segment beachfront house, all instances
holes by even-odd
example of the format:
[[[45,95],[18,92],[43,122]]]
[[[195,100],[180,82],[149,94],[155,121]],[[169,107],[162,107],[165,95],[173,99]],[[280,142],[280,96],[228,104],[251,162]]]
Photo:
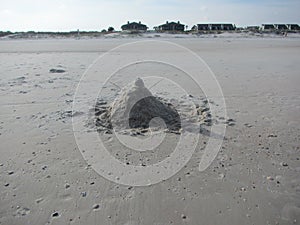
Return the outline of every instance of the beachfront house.
[[[262,25],[261,29],[264,30],[270,30],[268,31],[277,30],[282,30],[280,31],[285,30],[283,31],[292,30],[300,30],[300,28],[298,24],[262,24]]]
[[[160,32],[167,31],[176,31],[183,32],[185,28],[185,25],[181,24],[179,20],[176,24],[176,22],[170,22],[166,21],[166,23],[153,28],[157,31],[162,31]]]
[[[236,28],[237,27],[233,24],[221,24],[222,30],[235,30]]]
[[[226,30],[235,30],[236,28],[234,24],[197,24],[197,26],[195,28],[199,31],[217,30],[223,31]]]
[[[289,30],[300,30],[300,26],[297,24],[289,24],[285,25],[287,26]]]
[[[195,28],[200,31],[210,30],[210,24],[197,24],[197,26]]]
[[[246,30],[251,31],[259,31],[260,27],[258,26],[248,26],[247,25]]]
[[[121,28],[124,31],[146,31],[148,27],[140,22],[140,20],[137,24],[137,22],[131,22],[131,24],[128,20],[127,24],[122,25]]]
[[[221,24],[211,24],[211,30],[222,30]]]
[[[275,28],[274,24],[262,24],[262,30],[275,30]]]
[[[288,30],[288,28],[286,24],[274,24],[274,25],[277,31],[278,30]]]

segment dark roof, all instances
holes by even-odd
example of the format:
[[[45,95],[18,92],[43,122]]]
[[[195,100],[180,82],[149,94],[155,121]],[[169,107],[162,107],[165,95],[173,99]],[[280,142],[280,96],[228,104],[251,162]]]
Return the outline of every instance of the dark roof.
[[[126,25],[136,25],[147,26],[139,22],[130,22],[132,23],[123,24]]]
[[[168,21],[164,24],[160,25],[157,27],[155,27],[156,30],[165,31],[178,31],[183,32],[185,28],[185,25],[180,23],[180,21],[176,22],[168,22]]]
[[[168,22],[168,21],[164,24],[158,26],[171,25],[178,25],[185,26],[185,25],[180,23],[180,21],[176,22]]]
[[[274,24],[262,24],[262,25],[264,28],[275,29],[275,28]]]
[[[135,26],[135,29],[145,29],[145,31],[148,27],[144,24],[143,24],[140,22],[131,22],[131,24],[128,20],[128,23],[121,26],[121,29],[124,30],[129,29],[133,29]]]

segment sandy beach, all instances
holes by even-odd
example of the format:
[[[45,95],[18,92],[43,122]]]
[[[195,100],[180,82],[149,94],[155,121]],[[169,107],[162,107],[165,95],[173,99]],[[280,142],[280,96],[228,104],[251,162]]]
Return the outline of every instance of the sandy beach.
[[[247,38],[243,37],[195,38],[145,37],[143,38],[110,38],[75,40],[71,39],[15,40],[0,40],[0,102],[1,106],[0,121],[0,225],[43,224],[158,225],[179,224],[204,225],[229,224],[233,225],[300,224],[300,115],[300,76],[300,37]],[[210,166],[202,173],[198,169],[202,151],[208,136],[201,137],[195,152],[190,160],[180,171],[170,178],[156,184],[144,187],[139,187],[119,184],[108,180],[97,173],[86,161],[78,148],[73,131],[72,118],[80,118],[80,113],[72,111],[74,96],[78,83],[88,68],[99,56],[120,45],[149,39],[172,42],[189,49],[201,57],[216,76],[224,95],[228,119],[233,122],[226,125],[226,133],[220,150]],[[161,147],[156,159],[165,157],[169,141]],[[135,58],[131,52],[119,51],[119,55],[125,58]],[[123,149],[117,145],[112,154],[122,155]],[[157,74],[161,72],[154,67],[147,72]],[[183,52],[175,51],[173,58],[179,57]],[[161,54],[165,53],[166,49],[160,48]],[[191,92],[196,92],[191,85]]]

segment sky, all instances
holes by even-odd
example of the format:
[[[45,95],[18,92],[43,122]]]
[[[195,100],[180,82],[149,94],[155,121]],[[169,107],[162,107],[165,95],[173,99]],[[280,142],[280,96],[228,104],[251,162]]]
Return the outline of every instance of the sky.
[[[197,23],[227,22],[236,24],[237,26],[260,25],[264,23],[296,23],[300,24],[300,0],[194,0],[0,0],[0,31],[72,31],[76,30],[99,31],[106,29],[111,26],[117,30],[128,21],[140,21],[145,24],[151,29],[155,26],[165,23],[167,21],[179,21],[190,28]]]

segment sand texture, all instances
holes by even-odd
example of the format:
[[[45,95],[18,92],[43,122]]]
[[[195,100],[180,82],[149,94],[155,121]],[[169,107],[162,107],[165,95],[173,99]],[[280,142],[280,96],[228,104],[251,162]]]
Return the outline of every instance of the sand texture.
[[[154,225],[180,225],[184,224],[199,225],[284,224],[300,224],[300,87],[300,38],[222,38],[172,38],[172,42],[185,46],[201,56],[215,74],[223,91],[227,108],[227,118],[211,118],[202,98],[199,104],[207,123],[201,135],[195,152],[187,165],[174,176],[160,183],[146,187],[137,187],[121,185],[107,180],[94,171],[92,167],[86,163],[76,144],[72,126],[72,118],[79,118],[83,116],[81,111],[72,111],[72,104],[77,85],[82,75],[95,59],[112,48],[137,39],[47,40],[0,40],[0,102],[1,106],[0,121],[0,225],[49,224]],[[157,151],[133,154],[112,140],[110,134],[102,130],[99,134],[107,145],[112,149],[111,154],[128,164],[147,165],[166,157],[170,154],[174,142],[179,136],[174,133],[167,133],[168,141],[160,146]],[[210,123],[226,123],[226,134],[221,149],[212,164],[203,173],[198,170],[199,162],[209,135]],[[189,99],[199,97],[191,85]],[[130,52],[118,52],[128,58],[135,56]],[[155,67],[149,67],[149,71],[155,75],[159,73]],[[171,99],[168,93],[162,93],[167,99]],[[180,56],[181,52],[177,51],[173,56]],[[165,54],[165,49],[161,48],[161,53]]]

